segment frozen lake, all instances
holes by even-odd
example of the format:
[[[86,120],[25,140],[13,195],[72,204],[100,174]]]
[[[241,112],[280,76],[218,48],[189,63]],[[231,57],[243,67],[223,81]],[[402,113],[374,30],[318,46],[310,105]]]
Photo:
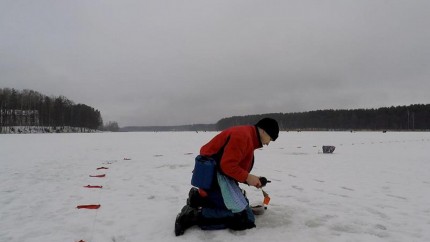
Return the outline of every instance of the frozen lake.
[[[89,242],[193,241],[294,241],[307,242],[384,241],[389,242],[430,241],[430,132],[281,132],[277,141],[255,152],[256,160],[252,174],[264,176],[273,181],[264,189],[271,195],[271,202],[266,213],[256,218],[257,229],[235,232],[227,230],[215,231],[202,231],[196,227],[189,229],[182,237],[175,237],[173,231],[175,217],[184,204],[190,187],[191,172],[200,147],[214,136],[215,132],[162,132],[156,133],[43,134],[0,135],[0,242],[84,241]],[[251,203],[262,201],[261,191],[243,184]],[[99,210],[76,209],[81,204],[102,204]],[[322,145],[335,145],[336,149],[333,154],[322,154]],[[103,189],[88,189],[85,185],[102,185]],[[106,173],[104,178],[89,177]],[[101,167],[110,168],[96,170]]]

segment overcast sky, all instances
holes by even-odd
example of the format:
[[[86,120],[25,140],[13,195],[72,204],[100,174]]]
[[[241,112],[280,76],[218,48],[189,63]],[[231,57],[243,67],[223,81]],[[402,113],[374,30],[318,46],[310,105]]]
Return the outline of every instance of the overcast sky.
[[[265,0],[152,0],[0,0],[0,87],[35,90],[45,95],[64,96],[77,103],[84,103],[101,111],[104,121],[117,121],[120,126],[137,125],[174,125],[198,123],[214,123],[223,117],[276,112],[288,113],[325,109],[373,108],[430,102],[430,0],[281,0],[277,1]]]

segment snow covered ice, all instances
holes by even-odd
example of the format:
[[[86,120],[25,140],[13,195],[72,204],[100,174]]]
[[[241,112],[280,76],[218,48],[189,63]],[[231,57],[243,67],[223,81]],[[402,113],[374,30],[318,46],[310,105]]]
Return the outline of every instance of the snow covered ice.
[[[191,228],[182,236],[176,238],[173,231],[175,217],[185,203],[189,189],[194,160],[201,146],[215,136],[215,132],[162,132],[154,133],[41,134],[0,135],[0,242],[84,241],[89,242],[193,241],[293,241],[308,242],[382,241],[387,242],[430,241],[430,132],[281,132],[277,141],[255,152],[256,160],[253,173],[266,177],[272,181],[265,189],[272,199],[265,214],[256,217],[257,228],[238,232],[226,230],[214,231],[203,231],[196,227]],[[262,192],[255,188],[241,185],[246,191],[251,203],[263,201]],[[98,210],[76,209],[81,204],[101,204]],[[333,154],[322,154],[322,145],[335,145],[336,149]],[[102,185],[102,189],[83,188],[87,185]],[[89,177],[106,173],[104,178]],[[110,168],[97,170],[101,166]]]

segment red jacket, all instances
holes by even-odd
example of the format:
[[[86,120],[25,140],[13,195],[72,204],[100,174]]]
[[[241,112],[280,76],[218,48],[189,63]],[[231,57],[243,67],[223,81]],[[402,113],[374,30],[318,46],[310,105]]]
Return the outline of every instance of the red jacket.
[[[254,150],[262,147],[262,146],[258,131],[256,126],[246,125],[248,126],[237,126],[226,129],[217,135],[200,149],[200,155],[205,156],[212,156],[218,153],[226,143],[220,164],[221,171],[226,175],[234,179],[239,182],[245,182],[253,166],[254,158]]]

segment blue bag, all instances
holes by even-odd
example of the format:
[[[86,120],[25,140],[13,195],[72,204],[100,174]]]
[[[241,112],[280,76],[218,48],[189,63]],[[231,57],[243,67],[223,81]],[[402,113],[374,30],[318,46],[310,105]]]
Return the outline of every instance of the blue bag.
[[[196,187],[204,189],[210,189],[212,185],[216,170],[216,162],[213,158],[201,156],[202,155],[198,155],[195,159],[195,164],[191,181],[191,184]]]

